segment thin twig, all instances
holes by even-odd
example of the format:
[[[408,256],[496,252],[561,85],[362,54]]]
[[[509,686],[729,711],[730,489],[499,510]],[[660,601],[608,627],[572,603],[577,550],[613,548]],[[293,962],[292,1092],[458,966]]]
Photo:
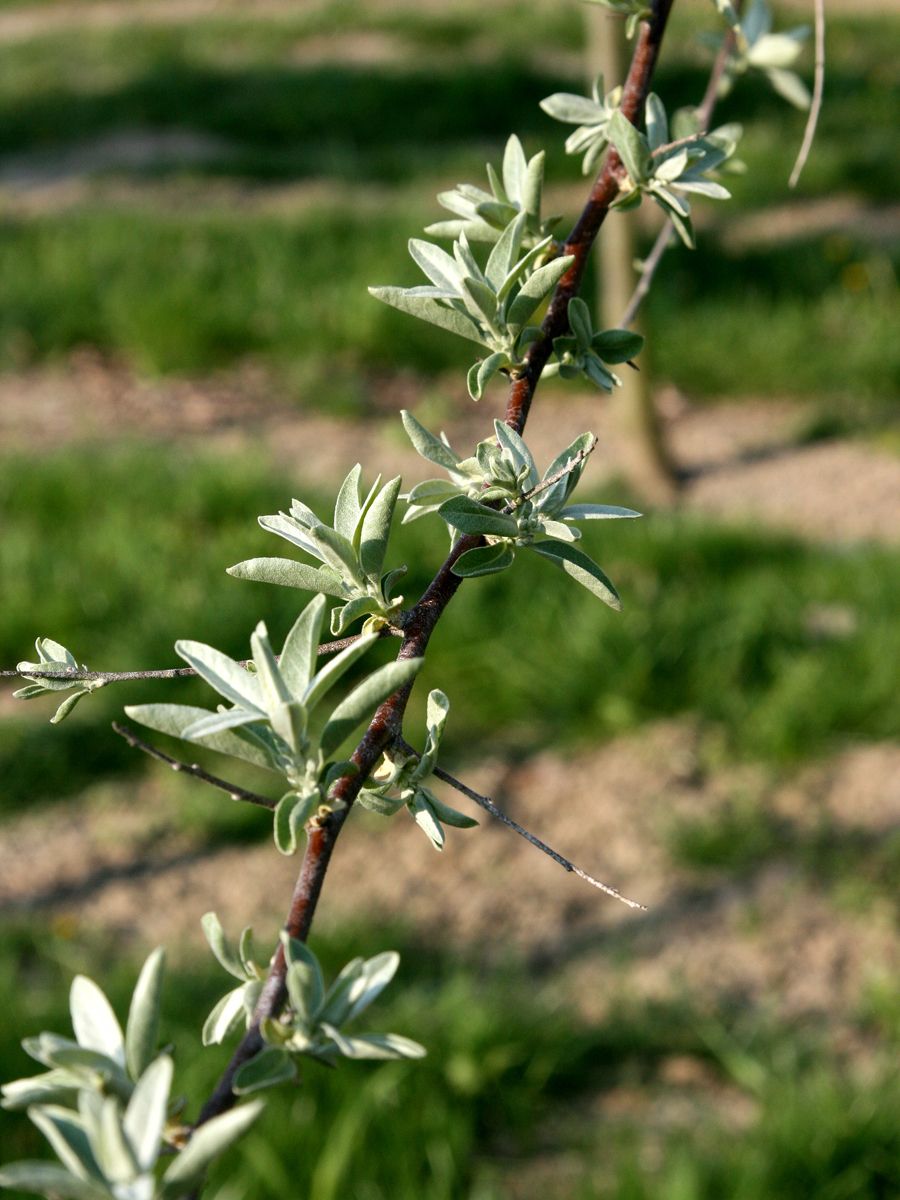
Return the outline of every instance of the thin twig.
[[[112,722],[112,729],[131,746],[162,762],[175,771],[191,775],[225,792],[235,801],[242,801],[274,811],[277,802],[260,794],[250,791],[211,774],[195,763],[189,764],[170,756],[138,736],[129,728],[118,722]]]
[[[128,681],[172,679],[196,676],[198,671],[190,667],[140,671],[104,672],[72,667],[61,669],[45,669],[25,670],[17,668],[0,670],[0,677],[10,678],[49,679],[76,682],[97,682],[103,684]],[[355,643],[361,635],[357,634],[320,644],[317,651],[319,655],[331,654],[344,649]],[[380,637],[392,636],[403,637],[402,631],[386,625],[378,631]],[[249,660],[240,660],[239,665],[247,667]]]
[[[666,218],[650,252],[644,261],[638,281],[619,323],[620,328],[626,328],[632,324],[642,303],[649,291],[657,269],[670,243],[675,228],[671,219]],[[699,137],[708,132],[717,100],[719,84],[735,45],[735,33],[730,29],[725,36],[713,64],[703,98],[696,111],[699,124]]]
[[[491,798],[477,792],[441,768],[436,766],[431,770],[434,775],[470,799],[564,868],[567,872],[575,874],[595,888],[620,901],[631,908],[647,912],[646,906],[625,896],[612,886],[605,884],[586,872],[515,821],[500,809]],[[419,757],[418,752],[403,739],[398,739],[397,746],[406,752]]]
[[[814,82],[812,99],[801,146],[787,185],[792,189],[796,187],[811,150],[821,109],[824,89],[825,67],[825,23],[824,0],[814,0],[815,26],[814,38],[815,44]]]

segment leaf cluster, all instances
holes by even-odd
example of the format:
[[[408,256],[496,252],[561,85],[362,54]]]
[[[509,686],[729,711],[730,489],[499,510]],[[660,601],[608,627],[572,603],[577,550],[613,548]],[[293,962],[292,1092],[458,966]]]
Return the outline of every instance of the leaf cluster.
[[[528,214],[522,211],[506,225],[482,269],[473,254],[465,230],[454,243],[452,255],[429,242],[411,238],[408,251],[430,281],[428,285],[410,288],[380,287],[368,289],[373,296],[396,308],[484,346],[490,353],[471,367],[467,380],[471,398],[479,400],[489,380],[500,370],[509,371],[521,366],[527,348],[542,334],[529,321],[574,261],[572,256],[553,257],[556,249],[550,237],[543,238],[523,253]]]
[[[58,707],[50,721],[57,725],[68,716],[82,697],[104,686],[103,680],[77,681],[30,676],[28,671],[57,672],[62,676],[71,671],[80,669],[74,654],[53,639],[37,637],[35,645],[38,656],[38,662],[23,661],[17,664],[17,671],[29,680],[29,684],[13,693],[16,699],[31,699],[54,692],[71,691]],[[87,667],[82,664],[81,669],[87,671]]]
[[[327,990],[319,961],[308,946],[284,932],[281,940],[285,956],[288,1003],[277,1018],[264,1018],[259,1029],[267,1047],[237,1071],[233,1084],[236,1094],[247,1094],[297,1078],[296,1058],[304,1055],[332,1065],[340,1058],[371,1059],[419,1058],[426,1054],[422,1045],[396,1034],[346,1034],[341,1030],[371,1004],[392,979],[400,962],[397,952],[385,952],[367,960],[356,958],[345,966]],[[244,929],[237,948],[228,940],[214,912],[203,917],[204,932],[218,962],[241,984],[221,998],[204,1023],[203,1044],[218,1044],[243,1025],[249,1027],[265,974],[254,959],[251,929]]]
[[[594,173],[609,144],[609,122],[621,103],[622,87],[616,87],[604,95],[604,79],[601,73],[593,83],[590,98],[575,93],[555,93],[541,100],[540,107],[549,115],[560,122],[578,126],[567,139],[565,145],[566,154],[574,155],[583,154],[582,171],[585,175]]]
[[[547,375],[559,374],[562,378],[571,379],[582,375],[606,392],[611,392],[616,385],[621,385],[621,379],[607,368],[609,364],[629,363],[642,350],[644,338],[639,334],[622,328],[594,332],[589,307],[580,297],[573,297],[568,304],[569,334],[554,339],[554,351],[557,361],[544,368]]]
[[[751,0],[740,17],[731,5],[717,5],[729,21],[735,35],[733,48],[720,81],[719,94],[724,95],[730,91],[737,78],[754,69],[764,74],[775,91],[795,107],[804,110],[810,106],[810,93],[803,79],[792,69],[810,33],[808,26],[798,26],[783,32],[773,32],[773,18],[768,0]]]
[[[439,193],[437,198],[442,207],[454,214],[454,219],[437,222],[426,227],[425,233],[431,236],[457,239],[464,233],[470,241],[496,243],[509,223],[520,214],[525,214],[522,247],[532,248],[547,238],[562,219],[559,215],[542,219],[541,212],[545,157],[544,150],[527,160],[520,139],[512,134],[506,144],[500,173],[489,162],[486,166],[490,192],[473,185],[460,183],[451,191]]]
[[[289,512],[258,517],[260,527],[283,538],[322,564],[316,567],[289,559],[264,557],[246,560],[227,569],[233,577],[308,590],[342,599],[345,603],[331,611],[330,627],[336,637],[360,617],[367,616],[363,631],[369,632],[387,626],[399,611],[403,596],[392,597],[393,588],[406,572],[406,566],[382,573],[394,511],[400,488],[399,476],[382,485],[380,474],[364,497],[360,493],[361,466],[357,463],[344,479],[336,499],[332,526],[323,523],[307,505],[294,498]]]
[[[200,744],[280,774],[290,787],[276,806],[274,822],[275,844],[283,854],[295,852],[303,825],[328,803],[329,788],[342,776],[357,771],[353,763],[332,761],[335,751],[365,721],[382,701],[412,680],[422,664],[420,658],[388,663],[372,672],[322,718],[318,709],[345,674],[379,638],[377,633],[364,634],[318,669],[318,647],[325,615],[326,597],[319,594],[304,608],[286,637],[279,660],[273,653],[264,623],[259,624],[251,638],[252,659],[244,666],[209,645],[191,641],[179,641],[174,649],[226,702],[215,711],[177,704],[154,704],[126,707],[127,715],[151,729]]]
[[[421,755],[409,755],[394,749],[385,752],[381,766],[373,773],[373,779],[359,792],[358,801],[364,808],[384,816],[393,816],[405,806],[436,850],[442,850],[445,842],[444,823],[458,828],[472,828],[479,823],[440,801],[424,783],[434,770],[449,710],[449,700],[442,691],[435,689],[429,693],[426,711],[426,743]]]
[[[682,241],[692,249],[695,243],[687,194],[696,194],[715,199],[730,198],[728,190],[711,176],[735,151],[740,129],[736,126],[724,126],[706,135],[692,134],[686,139],[670,142],[666,111],[659,97],[652,93],[647,98],[645,109],[646,134],[640,131],[618,110],[610,119],[608,133],[627,173],[613,206],[623,211],[638,206],[644,195],[650,196],[669,218]]]
[[[4,1108],[26,1108],[29,1117],[50,1143],[60,1162],[22,1161],[0,1168],[0,1187],[17,1188],[58,1200],[178,1200],[194,1188],[212,1161],[231,1146],[257,1119],[262,1106],[256,1101],[211,1120],[190,1138],[159,1179],[155,1171],[162,1149],[182,1147],[184,1139],[170,1095],[174,1064],[169,1054],[156,1055],[164,957],[159,948],[145,962],[133,992],[125,1035],[103,991],[83,975],[74,978],[69,1001],[75,1040],[46,1032],[22,1042],[27,1053],[49,1069],[44,1074],[6,1084],[2,1090]]]

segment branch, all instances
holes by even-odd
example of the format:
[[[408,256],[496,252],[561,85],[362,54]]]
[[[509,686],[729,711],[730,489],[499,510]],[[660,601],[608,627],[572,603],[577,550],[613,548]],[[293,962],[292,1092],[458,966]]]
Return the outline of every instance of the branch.
[[[191,764],[175,759],[139,737],[129,728],[118,722],[112,722],[112,729],[131,746],[166,764],[174,771],[189,774],[225,792],[235,801],[244,801],[271,810],[275,809],[277,802],[260,794],[250,791],[211,774],[195,763]]]
[[[309,834],[285,927],[290,936],[305,941],[309,931],[333,849],[354,800],[386,747],[400,737],[403,717],[412,687],[411,683],[382,703],[351,757],[358,769],[357,775],[340,777],[331,792],[329,813],[308,823]],[[593,186],[587,203],[562,252],[574,255],[575,261],[557,287],[542,327],[544,337],[530,349],[523,374],[511,382],[505,420],[516,431],[522,433],[537,384],[552,349],[552,339],[568,329],[568,301],[577,293],[595,237],[618,190],[619,155],[610,150],[605,167]],[[261,1020],[278,1014],[286,999],[284,948],[279,944],[251,1023],[215,1089],[200,1112],[195,1128],[235,1105],[231,1082],[238,1067],[253,1057],[264,1045],[259,1030]],[[451,570],[461,554],[483,542],[480,537],[470,535],[460,538],[404,622],[404,639],[397,658],[401,660],[424,655],[433,629],[463,580]],[[643,22],[623,92],[622,110],[634,122],[643,107],[673,0],[655,0],[651,20]],[[599,882],[582,875],[597,887]]]
[[[575,260],[558,285],[541,328],[543,337],[532,345],[526,355],[524,368],[511,385],[505,416],[506,423],[522,434],[539,379],[552,351],[553,340],[568,331],[568,302],[578,293],[594,241],[612,203],[618,194],[622,163],[617,152],[610,147],[605,163],[592,188],[587,204],[561,251],[561,255],[573,255]],[[673,0],[655,0],[651,18],[642,22],[630,67],[623,88],[620,109],[630,122],[637,124],[644,106]]]
[[[431,769],[434,775],[473,801],[502,823],[513,830],[564,868],[568,873],[573,873],[594,887],[632,908],[647,911],[646,906],[628,898],[611,886],[603,883],[583,870],[515,821],[502,811],[491,798],[477,792],[441,768],[436,766]],[[418,752],[402,738],[397,741],[398,748],[419,758]]]
[[[815,22],[815,56],[813,96],[800,150],[789,179],[789,188],[795,188],[808,158],[812,146],[821,109],[824,88],[825,66],[825,23],[824,0],[814,0]]]
[[[669,245],[674,227],[671,219],[667,217],[650,252],[644,262],[638,282],[619,322],[619,327],[626,328],[634,321],[639,308],[649,291],[657,269]],[[719,84],[735,45],[735,35],[733,30],[729,29],[715,58],[703,98],[697,109],[697,116],[700,123],[700,136],[708,132],[717,100]]]
[[[140,671],[106,672],[78,668],[22,670],[18,668],[0,670],[0,678],[50,679],[58,681],[111,683],[141,680],[172,679],[195,676],[197,671],[190,667]],[[356,642],[361,635],[358,634],[320,644],[318,648],[318,655],[325,655],[342,650]],[[402,631],[386,625],[378,631],[380,637],[392,636],[403,637]],[[240,665],[246,667],[248,660],[241,660]]]

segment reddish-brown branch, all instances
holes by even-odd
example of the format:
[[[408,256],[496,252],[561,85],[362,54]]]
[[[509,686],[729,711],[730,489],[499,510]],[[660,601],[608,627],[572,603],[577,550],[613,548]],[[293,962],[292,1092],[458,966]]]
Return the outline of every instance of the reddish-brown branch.
[[[291,936],[306,939],[333,850],[354,799],[387,745],[400,735],[403,716],[411,690],[411,683],[381,705],[351,758],[359,769],[356,775],[342,777],[331,793],[336,806],[311,829],[285,927]],[[618,190],[619,159],[613,150],[593,186],[587,203],[562,252],[575,255],[575,261],[556,289],[542,328],[544,336],[528,353],[524,375],[511,383],[505,421],[520,433],[524,427],[537,383],[552,349],[552,339],[568,330],[568,301],[577,293],[594,239]],[[451,570],[460,555],[480,542],[480,537],[461,537],[404,623],[404,638],[398,659],[423,656],[436,624],[463,580]],[[250,1027],[197,1121],[198,1126],[235,1104],[230,1084],[238,1067],[255,1055],[262,1046],[259,1023],[279,1011],[286,997],[284,954],[279,946]],[[643,22],[623,92],[622,110],[633,123],[642,111],[673,0],[655,0],[651,20]]]

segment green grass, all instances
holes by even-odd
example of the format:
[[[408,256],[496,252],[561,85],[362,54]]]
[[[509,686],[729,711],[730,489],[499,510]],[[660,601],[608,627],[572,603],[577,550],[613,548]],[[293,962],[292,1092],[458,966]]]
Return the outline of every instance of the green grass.
[[[94,202],[63,214],[4,220],[0,226],[0,369],[47,361],[85,343],[124,358],[142,372],[207,371],[251,357],[266,363],[290,395],[328,396],[330,406],[358,408],[371,370],[410,368],[426,374],[467,365],[469,349],[417,322],[383,310],[365,294],[370,283],[418,281],[404,246],[437,211],[430,193],[454,178],[481,179],[485,157],[496,158],[510,129],[549,150],[548,179],[575,180],[578,166],[563,156],[560,129],[536,108],[541,95],[573,83],[534,59],[534,44],[571,52],[582,39],[581,23],[560,21],[547,9],[472,8],[449,12],[360,13],[355,5],[338,4],[282,20],[218,18],[192,24],[84,31],[75,56],[66,32],[0,49],[0,152],[54,151],[132,129],[201,133],[216,139],[211,160],[191,168],[191,203],[167,214]],[[889,312],[898,261],[890,249],[850,243],[837,255],[828,239],[797,239],[782,247],[728,253],[708,235],[696,254],[672,253],[647,310],[648,364],[693,396],[790,393],[816,397],[862,416],[885,413],[900,371]],[[890,196],[891,75],[895,21],[829,22],[829,100],[797,199],[849,193],[877,202]],[[734,180],[734,201],[717,209],[722,220],[791,198],[785,183],[803,121],[752,78],[722,105],[722,117],[746,121],[748,176]],[[254,180],[312,177],[331,180],[344,193],[325,210],[275,220],[243,207],[232,215],[203,209],[202,172]],[[391,33],[409,48],[409,61],[373,70],[340,62],[303,62],[304,39],[357,31]],[[674,27],[658,86],[671,105],[693,101],[703,89],[703,60],[685,40],[690,21]],[[353,206],[369,181],[398,186],[398,202]],[[184,164],[160,162],[150,173],[184,175]],[[467,51],[488,46],[488,61],[471,62]]]
[[[624,613],[615,614],[544,562],[523,554],[511,572],[464,585],[447,613],[430,646],[422,687],[444,687],[453,704],[446,748],[457,759],[490,728],[490,746],[518,751],[608,737],[661,717],[696,713],[722,742],[727,754],[786,762],[808,759],[845,739],[891,737],[900,718],[893,668],[900,654],[894,601],[900,584],[900,554],[871,547],[834,551],[756,532],[718,527],[693,516],[656,516],[587,537],[587,545],[615,580],[625,600]],[[196,637],[243,658],[254,622],[264,616],[277,642],[305,598],[292,591],[236,582],[223,569],[243,557],[282,551],[255,523],[256,514],[276,511],[297,493],[328,511],[328,504],[309,496],[300,478],[278,478],[254,455],[203,457],[162,445],[153,453],[144,448],[64,451],[37,460],[8,458],[0,475],[0,574],[5,582],[0,624],[0,661],[10,665],[29,655],[36,634],[56,637],[92,666],[110,670],[171,665],[176,637]],[[135,767],[135,755],[106,729],[125,703],[179,696],[187,702],[209,699],[198,684],[137,683],[110,688],[89,699],[58,729],[43,725],[52,707],[40,699],[0,725],[0,762],[6,811],[78,791],[92,779]],[[426,584],[442,553],[442,537],[424,521],[396,531],[391,560],[412,566],[405,593],[411,601]],[[854,626],[845,636],[822,637],[813,619],[818,606],[847,608]]]
[[[298,1088],[270,1093],[264,1122],[213,1172],[211,1198],[305,1196],[312,1200],[499,1200],[510,1195],[634,1200],[652,1196],[682,1200],[856,1200],[888,1200],[898,1186],[897,1079],[882,1054],[866,1080],[846,1072],[813,1033],[798,1034],[732,1011],[706,1016],[688,1006],[624,1005],[593,1026],[555,1004],[515,966],[488,969],[414,944],[395,931],[352,931],[315,944],[329,974],[361,947],[401,946],[404,960],[394,985],[368,1014],[370,1027],[397,1030],[424,1041],[430,1054],[423,1062],[392,1064],[343,1063],[336,1072],[309,1065]],[[7,931],[0,947],[0,972],[8,1002],[0,1043],[3,1078],[29,1072],[29,1061],[16,1047],[17,1037],[43,1029],[69,1030],[60,983],[89,954],[118,1011],[123,1012],[134,970],[111,945],[81,944],[49,931],[36,940],[27,927]],[[188,970],[178,969],[166,987],[162,1037],[175,1043],[177,1089],[189,1096],[190,1112],[214,1081],[226,1054],[198,1047],[197,1022],[228,982],[204,955]],[[673,1054],[700,1063],[711,1088],[700,1100],[702,1120],[669,1128],[629,1126],[605,1100],[613,1088],[640,1086],[648,1097],[666,1093],[662,1067]],[[24,1116],[3,1114],[5,1161],[47,1152]],[[723,1123],[721,1088],[725,1083],[748,1096],[756,1114],[738,1134]],[[567,1173],[547,1185],[545,1163],[563,1155]],[[533,1166],[545,1182],[528,1187]]]

